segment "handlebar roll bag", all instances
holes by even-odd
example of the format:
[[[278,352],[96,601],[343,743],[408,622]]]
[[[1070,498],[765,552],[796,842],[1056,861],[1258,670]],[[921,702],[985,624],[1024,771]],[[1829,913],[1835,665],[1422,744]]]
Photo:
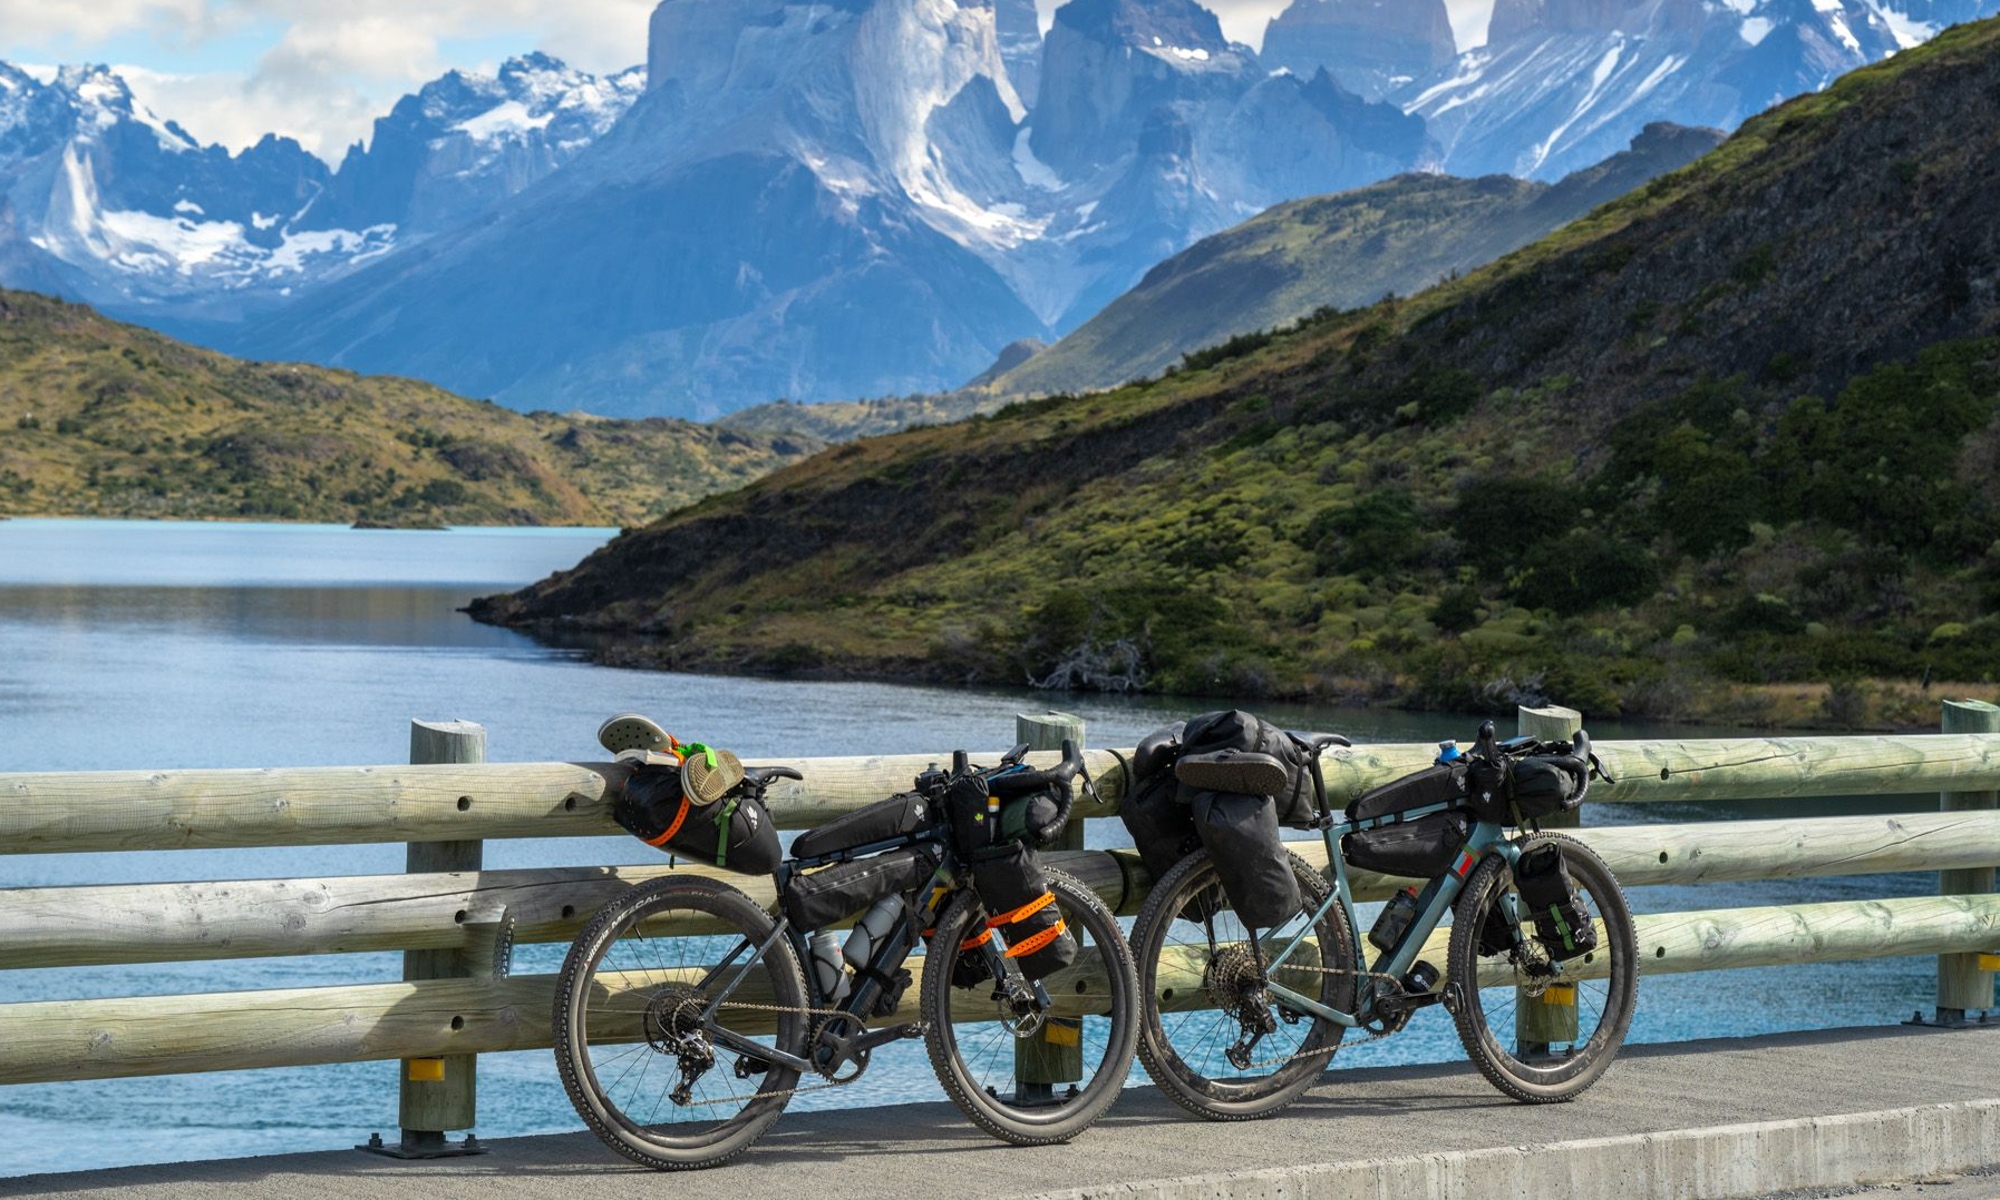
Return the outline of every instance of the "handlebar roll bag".
[[[918,791],[897,794],[858,810],[835,818],[799,836],[792,844],[791,853],[798,858],[814,858],[857,847],[904,837],[924,828],[931,815],[931,803]]]
[[[1484,820],[1509,826],[1575,809],[1582,802],[1589,765],[1568,753],[1567,743],[1557,743],[1554,748],[1560,752],[1515,758],[1502,755],[1497,761],[1475,760],[1467,771],[1467,796],[1472,809]]]
[[[990,850],[972,862],[973,885],[988,915],[986,929],[998,933],[1006,946],[1005,956],[1015,962],[1028,980],[1039,980],[1074,962],[1078,950],[1035,853],[1017,842],[997,852]]]
[[[1282,843],[1276,803],[1271,798],[1192,789],[1189,804],[1197,836],[1208,852],[1232,909],[1247,927],[1262,929],[1276,927],[1300,911],[1301,899],[1298,885]]]
[[[1545,843],[1523,851],[1512,870],[1523,905],[1532,918],[1538,937],[1554,961],[1567,961],[1596,949],[1597,931],[1569,873],[1558,843]]]
[[[775,826],[761,802],[741,795],[740,786],[708,806],[695,806],[683,791],[679,766],[641,766],[631,773],[613,806],[613,818],[630,833],[666,853],[748,875],[770,875],[783,857]]]
[[[803,932],[829,928],[845,918],[858,914],[886,895],[915,892],[934,876],[939,862],[936,851],[926,844],[895,848],[871,857],[831,865],[811,872],[794,874],[788,881],[781,900],[784,913],[793,926]]]

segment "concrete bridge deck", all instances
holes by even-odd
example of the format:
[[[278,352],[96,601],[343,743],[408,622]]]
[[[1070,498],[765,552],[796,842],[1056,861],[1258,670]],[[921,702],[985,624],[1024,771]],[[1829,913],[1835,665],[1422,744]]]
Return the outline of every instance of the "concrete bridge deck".
[[[1150,1088],[1133,1088],[1095,1130],[1070,1146],[1038,1150],[1005,1147],[978,1134],[947,1104],[788,1115],[757,1148],[727,1168],[664,1178],[628,1165],[585,1133],[496,1140],[489,1155],[418,1164],[333,1152],[0,1179],[0,1195],[137,1200],[223,1196],[493,1200],[500,1196],[581,1200],[652,1192],[682,1199],[778,1195],[828,1200],[851,1197],[1028,1195],[1214,1197],[1750,1196],[1932,1177],[2000,1164],[2000,1027],[1953,1031],[1899,1028],[1831,1031],[1629,1048],[1603,1082],[1574,1104],[1532,1107],[1507,1102],[1466,1063],[1332,1072],[1306,1099],[1278,1119],[1222,1126],[1189,1118]],[[1972,1193],[2000,1195],[1999,1176]]]

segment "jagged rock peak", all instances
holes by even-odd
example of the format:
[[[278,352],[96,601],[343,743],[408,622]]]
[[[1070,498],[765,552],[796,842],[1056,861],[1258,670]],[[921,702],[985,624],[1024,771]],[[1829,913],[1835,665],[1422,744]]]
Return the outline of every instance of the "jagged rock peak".
[[[1189,57],[1204,53],[1210,55],[1231,49],[1214,13],[1191,0],[1071,0],[1056,11],[1055,24],[1108,44],[1124,45],[1157,52],[1185,51]]]
[[[1344,86],[1374,100],[1396,87],[1424,78],[1451,61],[1457,51],[1444,0],[1295,0],[1267,25],[1262,55],[1266,62],[1308,77],[1321,66],[1333,72]]]

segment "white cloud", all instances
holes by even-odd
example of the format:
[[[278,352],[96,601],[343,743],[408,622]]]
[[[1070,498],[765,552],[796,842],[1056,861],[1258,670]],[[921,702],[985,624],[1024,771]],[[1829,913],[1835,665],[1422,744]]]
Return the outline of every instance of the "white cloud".
[[[588,71],[615,72],[646,60],[646,23],[655,0],[282,0],[0,0],[0,36],[15,47],[47,45],[32,57],[73,59],[114,41],[120,56],[132,58],[137,34],[159,47],[159,56],[123,68],[140,99],[199,138],[240,150],[266,132],[285,133],[334,163],[352,142],[367,140],[374,118],[385,113],[395,100],[452,67],[476,67],[480,62],[461,61],[468,43],[487,65],[505,56],[542,48]],[[177,59],[200,50],[214,38],[249,28],[276,30],[276,38],[234,69],[192,71],[175,68]]]

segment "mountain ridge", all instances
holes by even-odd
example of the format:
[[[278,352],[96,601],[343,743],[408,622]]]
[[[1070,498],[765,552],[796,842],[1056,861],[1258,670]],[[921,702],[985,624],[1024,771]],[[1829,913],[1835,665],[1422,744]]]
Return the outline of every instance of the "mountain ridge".
[[[1834,680],[1821,719],[1864,720],[1876,678],[1989,678],[2000,639],[2000,500],[1987,469],[2000,449],[2000,232],[1987,217],[2000,173],[2000,20],[1968,25],[1753,119],[1714,152],[1497,261],[1416,296],[1326,318],[1165,380],[1015,406],[989,418],[855,442],[677,514],[524,591],[480,601],[476,616],[523,629],[593,629],[608,661],[983,682],[1144,677],[1159,690],[1494,705],[1554,697],[1598,711],[1768,721],[1780,683]]]

